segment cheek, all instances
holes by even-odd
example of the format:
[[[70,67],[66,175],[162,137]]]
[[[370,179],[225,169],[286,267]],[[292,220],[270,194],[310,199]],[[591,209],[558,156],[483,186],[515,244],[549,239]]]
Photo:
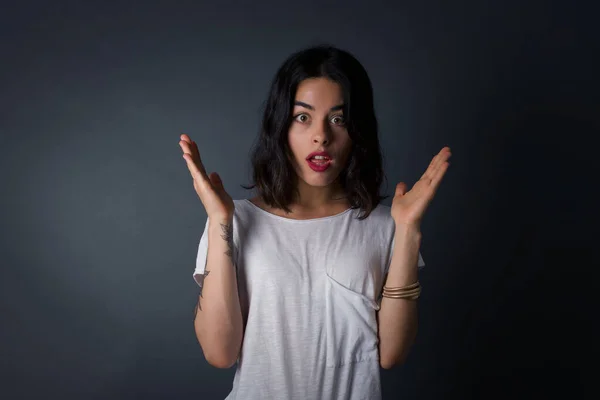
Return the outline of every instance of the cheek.
[[[302,156],[303,149],[303,145],[301,140],[300,133],[297,129],[290,128],[288,135],[288,145],[294,158],[297,159]]]
[[[340,153],[341,157],[345,163],[348,159],[350,155],[352,148],[352,142],[347,133],[343,132],[345,133],[340,137],[339,141],[340,145]]]

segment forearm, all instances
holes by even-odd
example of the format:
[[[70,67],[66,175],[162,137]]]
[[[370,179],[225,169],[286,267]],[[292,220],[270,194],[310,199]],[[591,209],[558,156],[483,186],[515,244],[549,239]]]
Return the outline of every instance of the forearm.
[[[390,368],[394,365],[403,362],[417,334],[417,300],[397,299],[383,297],[378,314],[378,327],[379,341],[380,363],[383,368]],[[394,250],[387,278],[384,284],[387,288],[402,287],[415,283],[418,278],[418,259],[421,237],[420,227],[401,225],[396,227]]]
[[[233,250],[232,227],[232,221],[213,221],[209,219],[207,263],[201,294],[198,301],[194,323],[196,334],[206,359],[211,365],[222,368],[227,368],[235,363],[241,347],[243,332],[243,323],[238,292],[236,272],[232,258]]]

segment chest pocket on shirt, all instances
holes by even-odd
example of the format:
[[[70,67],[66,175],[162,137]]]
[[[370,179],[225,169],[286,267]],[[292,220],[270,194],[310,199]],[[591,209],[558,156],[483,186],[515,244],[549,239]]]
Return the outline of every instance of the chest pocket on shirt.
[[[349,246],[343,249],[337,254],[329,258],[325,268],[327,277],[344,288],[358,296],[362,296],[367,301],[372,300],[374,309],[377,305],[375,302],[383,283],[384,259],[378,250],[366,245],[362,246]]]
[[[378,287],[382,281],[382,273],[381,258],[371,249],[355,248],[341,252],[329,262],[325,269],[326,279],[325,289],[326,299],[325,304],[327,320],[327,367],[335,367],[350,363],[379,359],[376,313],[379,307],[376,301]]]

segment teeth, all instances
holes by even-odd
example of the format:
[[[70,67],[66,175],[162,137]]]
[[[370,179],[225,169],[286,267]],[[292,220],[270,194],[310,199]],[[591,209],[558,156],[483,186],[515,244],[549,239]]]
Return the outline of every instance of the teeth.
[[[327,157],[323,156],[315,156],[312,158],[316,159],[321,160],[327,160]]]

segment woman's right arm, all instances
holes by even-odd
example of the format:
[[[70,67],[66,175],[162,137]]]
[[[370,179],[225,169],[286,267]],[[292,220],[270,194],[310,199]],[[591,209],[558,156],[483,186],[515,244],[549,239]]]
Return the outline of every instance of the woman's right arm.
[[[208,215],[207,239],[208,243],[205,272],[201,284],[201,290],[196,308],[194,322],[195,332],[206,359],[212,365],[219,368],[230,368],[236,361],[241,348],[243,333],[243,322],[237,286],[236,271],[233,260],[233,226],[234,204],[232,199],[227,193],[218,174],[214,173],[207,175],[201,160],[196,143],[191,140],[188,135],[182,134],[179,143],[192,178],[195,189]]]
[[[228,368],[235,364],[241,347],[243,332],[243,325],[237,283],[236,272],[233,262],[233,241],[232,237],[233,229],[232,220],[214,220],[209,218],[207,231],[208,237],[208,244],[207,261],[201,291],[196,308],[196,313],[194,321],[195,332],[206,359],[210,364],[218,368]]]

